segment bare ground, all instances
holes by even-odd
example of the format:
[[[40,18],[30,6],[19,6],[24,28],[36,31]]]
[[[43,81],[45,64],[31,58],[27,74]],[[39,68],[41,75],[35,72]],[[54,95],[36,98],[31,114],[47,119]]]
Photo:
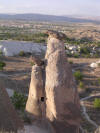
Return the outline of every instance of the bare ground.
[[[29,93],[28,92],[30,81],[31,67],[32,67],[31,65],[28,57],[7,57],[2,60],[6,63],[6,66],[3,71],[0,71],[0,87],[9,88],[15,90],[19,92],[25,93]],[[78,86],[79,95],[80,93],[80,98],[83,98],[90,95],[100,93],[100,85],[98,82],[98,78],[100,78],[100,68],[98,68],[94,69],[89,66],[92,62],[95,62],[99,60],[100,59],[76,58],[70,58],[67,60],[69,60],[73,61],[72,68],[74,71],[79,70],[83,73],[84,77],[82,82],[83,82],[85,86],[84,89],[80,89]],[[95,109],[93,106],[93,100],[95,99],[90,99],[92,100],[87,100],[86,99],[85,104],[87,111],[87,112],[92,120],[96,122],[99,126],[100,124],[100,115],[99,110]],[[89,133],[93,133],[93,132],[95,129],[84,117],[83,115],[82,118],[82,127]]]

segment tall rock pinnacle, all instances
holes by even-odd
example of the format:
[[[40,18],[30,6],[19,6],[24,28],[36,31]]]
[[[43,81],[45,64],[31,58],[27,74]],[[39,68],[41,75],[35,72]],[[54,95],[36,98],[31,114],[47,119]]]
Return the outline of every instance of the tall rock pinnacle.
[[[64,36],[64,34],[53,31],[48,31],[49,37],[48,39],[47,50],[45,58],[47,62],[46,71],[45,89],[46,93],[46,118],[48,119],[52,126],[54,130],[54,133],[77,133],[79,132],[80,114],[80,110],[79,99],[77,90],[76,86],[72,73],[70,66],[67,60],[63,42],[61,41]]]

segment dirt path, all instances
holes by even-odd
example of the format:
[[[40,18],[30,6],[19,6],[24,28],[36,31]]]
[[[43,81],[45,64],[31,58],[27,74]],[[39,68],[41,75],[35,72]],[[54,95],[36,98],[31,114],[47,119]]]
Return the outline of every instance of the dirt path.
[[[89,96],[84,98],[80,100],[80,103],[82,108],[83,114],[88,122],[94,126],[96,128],[98,128],[98,124],[97,126],[96,122],[93,121],[93,119],[92,121],[88,114],[86,110],[86,108],[84,102],[86,100],[92,98],[96,96],[100,96],[100,94],[96,94],[98,95]]]

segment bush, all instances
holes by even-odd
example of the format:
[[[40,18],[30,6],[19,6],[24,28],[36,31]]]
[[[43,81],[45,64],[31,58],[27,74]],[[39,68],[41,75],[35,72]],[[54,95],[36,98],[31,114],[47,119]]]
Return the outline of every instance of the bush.
[[[79,87],[82,89],[84,89],[84,84],[81,80],[79,83]]]
[[[98,63],[98,67],[100,67],[100,63]]]
[[[83,79],[83,75],[80,71],[76,71],[74,74],[75,79],[81,81]]]
[[[100,56],[98,52],[96,53],[95,53],[93,57],[95,58],[99,58]]]
[[[0,70],[4,70],[3,69],[6,65],[4,62],[0,61]]]
[[[69,63],[72,64],[73,64],[73,61],[70,60]]]
[[[94,108],[99,109],[100,109],[100,98],[95,98],[94,103],[93,101],[94,107]]]
[[[19,56],[25,56],[25,52],[24,51],[20,51],[19,54]]]
[[[17,94],[16,90],[11,98],[11,100],[15,108],[16,109],[24,111],[27,99],[27,97],[22,94],[18,93]]]
[[[0,49],[0,56],[3,56],[3,53]]]
[[[71,53],[67,53],[67,54],[68,57],[72,57],[72,54]]]
[[[80,49],[80,53],[83,54],[88,54],[89,56],[90,51],[88,47],[81,47]]]
[[[75,59],[76,58],[79,58],[79,53],[78,55],[77,53],[73,55]]]
[[[98,78],[98,83],[100,86],[100,78]]]

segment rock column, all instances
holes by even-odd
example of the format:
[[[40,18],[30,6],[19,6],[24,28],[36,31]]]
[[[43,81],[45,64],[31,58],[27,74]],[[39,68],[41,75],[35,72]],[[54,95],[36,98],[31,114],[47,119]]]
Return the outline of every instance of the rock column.
[[[44,99],[44,94],[43,94],[44,92],[43,87],[42,70],[41,66],[39,66],[36,64],[32,67],[31,80],[29,91],[28,99],[26,105],[26,110],[33,118],[37,118],[41,119],[42,115],[42,103]]]
[[[71,67],[68,62],[67,60],[63,42],[62,43],[63,34],[55,32],[50,31],[49,33],[48,31],[49,36],[48,40],[46,56],[45,57],[47,63],[46,70],[45,90],[46,92],[46,117],[50,123],[53,129],[54,129],[54,133],[77,133],[79,132],[80,120],[80,107],[78,93],[76,87],[75,81],[72,75]]]

